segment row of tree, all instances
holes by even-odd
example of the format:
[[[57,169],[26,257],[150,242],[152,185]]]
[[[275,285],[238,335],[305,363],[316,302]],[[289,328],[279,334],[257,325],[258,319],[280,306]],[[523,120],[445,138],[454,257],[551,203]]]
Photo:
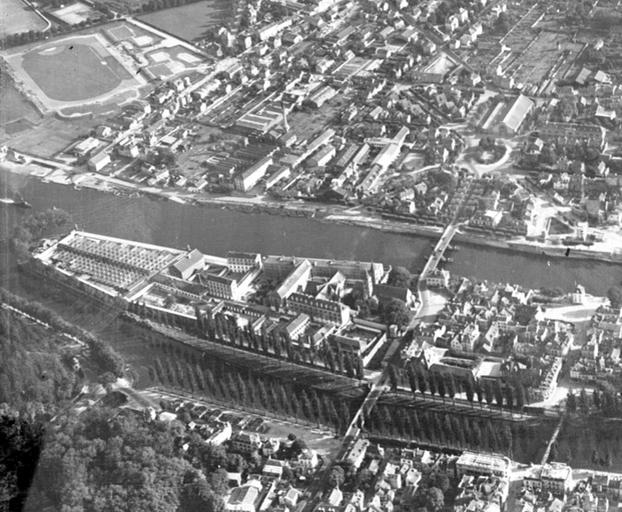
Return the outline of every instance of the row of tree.
[[[30,30],[18,33],[8,34],[4,39],[0,41],[0,45],[5,48],[27,44],[59,35],[68,33],[92,26],[111,21],[115,18],[115,14],[105,3],[101,2],[97,4],[98,13],[94,16],[73,24],[69,24],[55,18],[56,23],[53,23],[48,31]],[[133,10],[135,14],[147,13],[197,2],[200,0],[149,0]],[[52,2],[49,7],[54,7],[54,4],[59,2]]]
[[[473,403],[477,402],[481,407],[485,403],[489,405],[496,405],[500,407],[522,409],[529,400],[528,391],[522,383],[517,380],[513,382],[498,380],[494,381],[488,380],[462,379],[454,377],[452,373],[438,373],[429,371],[414,361],[408,361],[405,372],[393,365],[388,368],[388,376],[393,391],[395,391],[402,382],[407,381],[413,395],[420,393],[426,393],[443,398],[453,399],[458,395],[464,395],[467,401]]]
[[[153,366],[149,368],[149,376],[154,382],[167,386],[178,387],[191,392],[204,395],[226,403],[233,403],[253,409],[261,409],[286,417],[292,417],[319,424],[330,426],[340,433],[346,430],[352,414],[351,407],[357,405],[344,398],[306,386],[288,383],[270,376],[255,374],[232,367],[216,359],[203,359],[198,363],[189,362],[179,357],[173,355],[155,358]]]
[[[404,407],[385,404],[377,406],[371,413],[365,424],[367,428],[371,433],[435,444],[458,449],[476,449],[509,454],[513,453],[514,445],[513,441],[514,437],[512,425],[506,421],[480,418],[458,414],[411,409]]]
[[[152,12],[164,9],[183,6],[184,5],[198,2],[200,0],[149,0],[136,8],[134,11],[136,14]]]
[[[89,27],[108,22],[114,18],[114,14],[109,9],[100,13],[98,16],[81,21],[75,24],[57,23],[53,23],[49,30],[44,32],[39,30],[30,30],[18,33],[10,34],[0,41],[0,47],[7,48],[17,46],[34,42],[69,33]]]
[[[275,329],[269,332],[263,329],[258,334],[249,324],[244,328],[240,328],[235,317],[218,312],[213,317],[197,311],[197,328],[200,335],[210,340],[232,344],[244,349],[282,359],[298,364],[302,364],[324,368],[336,373],[344,374],[352,378],[362,379],[364,375],[364,366],[360,356],[352,352],[341,350],[339,345],[334,349],[328,341],[324,343],[318,349],[309,337],[306,342],[306,347],[297,341],[295,344],[285,329]]]
[[[600,386],[594,389],[591,398],[584,388],[576,396],[573,391],[568,392],[566,403],[567,410],[572,413],[578,412],[584,415],[589,415],[593,408],[606,416],[612,417],[622,415],[622,404],[619,393],[612,384],[603,381]]]

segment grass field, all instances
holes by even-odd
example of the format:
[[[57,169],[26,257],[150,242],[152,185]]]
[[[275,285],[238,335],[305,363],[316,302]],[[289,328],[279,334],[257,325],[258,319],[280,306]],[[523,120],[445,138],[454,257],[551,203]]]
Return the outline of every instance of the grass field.
[[[6,143],[11,147],[19,151],[31,152],[43,157],[52,157],[67,147],[69,144],[104,122],[107,117],[83,117],[66,121],[53,116],[49,116],[42,120],[34,127],[27,130],[12,134],[8,133]]]
[[[12,83],[8,77],[0,75],[0,106],[0,126],[17,121],[23,118],[34,119],[39,119],[41,116],[35,107],[22,96]]]
[[[16,34],[33,30],[37,31],[45,28],[46,24],[36,13],[26,6],[22,0],[0,0],[0,38],[6,37],[7,35]]]
[[[227,11],[224,4],[223,0],[207,0],[191,3],[183,6],[159,11],[141,16],[139,19],[185,40],[193,40],[203,37],[207,29],[222,22]]]
[[[120,85],[123,80],[131,78],[129,74],[117,60],[111,56],[100,56],[92,45],[75,42],[70,44],[64,43],[60,46],[50,46],[34,49],[23,55],[22,67],[45,94],[51,99],[61,101],[76,101],[88,99],[108,92]]]

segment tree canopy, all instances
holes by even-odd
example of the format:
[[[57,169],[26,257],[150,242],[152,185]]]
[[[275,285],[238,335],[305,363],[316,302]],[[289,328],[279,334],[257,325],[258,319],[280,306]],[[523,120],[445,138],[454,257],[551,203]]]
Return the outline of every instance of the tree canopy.
[[[112,409],[94,408],[86,411],[81,415],[70,415],[62,419],[58,427],[48,432],[25,510],[36,511],[50,507],[55,510],[118,510],[176,512],[200,510],[207,511],[218,511],[222,509],[221,495],[224,491],[221,470],[205,474],[195,468],[186,459],[178,441],[184,429],[177,423],[148,422],[134,413],[124,414]]]
[[[404,267],[400,266],[396,266],[391,269],[388,280],[388,284],[393,286],[409,288],[413,277],[411,273]]]
[[[388,324],[394,324],[403,327],[409,322],[410,316],[408,308],[402,300],[394,298],[386,302],[382,307],[382,316],[384,321]]]
[[[14,229],[11,240],[11,246],[19,260],[27,257],[30,244],[34,241],[59,229],[67,224],[70,218],[69,214],[64,210],[56,208],[52,208],[35,214],[30,215],[23,219],[21,223]]]
[[[617,308],[622,306],[622,286],[612,286],[607,292],[607,296],[610,301],[612,307]]]
[[[29,321],[16,314],[3,310],[0,314],[0,403],[6,402],[18,408],[28,402],[55,403],[69,398],[72,394],[77,381],[74,373],[67,363],[64,354],[62,340],[44,328]]]

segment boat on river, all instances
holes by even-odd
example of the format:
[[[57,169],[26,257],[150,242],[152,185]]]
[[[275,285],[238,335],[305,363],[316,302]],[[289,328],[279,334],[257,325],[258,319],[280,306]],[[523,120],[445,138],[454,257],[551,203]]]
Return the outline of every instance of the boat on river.
[[[32,206],[29,202],[24,200],[21,196],[17,195],[13,198],[0,198],[0,204],[2,205],[13,206],[19,208],[32,208]]]

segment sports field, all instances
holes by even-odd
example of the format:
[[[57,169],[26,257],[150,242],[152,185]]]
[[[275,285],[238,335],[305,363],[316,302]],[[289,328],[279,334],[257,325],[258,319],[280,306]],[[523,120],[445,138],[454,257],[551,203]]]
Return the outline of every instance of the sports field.
[[[133,62],[130,56],[121,52],[107,41],[103,35],[96,33],[67,36],[50,41],[37,43],[9,50],[2,55],[7,63],[9,71],[20,91],[43,113],[67,110],[73,115],[93,113],[105,105],[118,104],[118,100],[126,100],[130,91],[135,98],[140,94],[139,88],[146,84],[145,80],[134,73]]]
[[[21,0],[0,0],[0,39],[12,34],[16,34],[33,30],[38,31],[46,28],[46,23]]]
[[[89,6],[78,1],[77,3],[68,5],[51,12],[57,18],[68,24],[73,25],[83,22],[92,17],[97,16],[97,12]]]
[[[48,98],[59,101],[79,101],[105,94],[121,84],[123,80],[132,78],[122,65],[113,57],[93,44],[86,44],[82,42],[71,42],[57,45],[36,48],[23,55],[22,66],[26,72]]]

